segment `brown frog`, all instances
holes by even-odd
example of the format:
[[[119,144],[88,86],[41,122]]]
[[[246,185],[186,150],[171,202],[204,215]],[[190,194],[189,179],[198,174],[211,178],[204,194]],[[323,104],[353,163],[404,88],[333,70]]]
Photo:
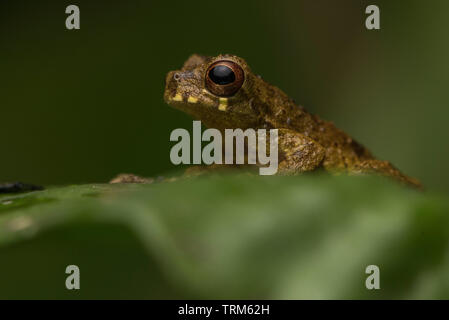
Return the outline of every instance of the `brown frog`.
[[[303,107],[298,105],[281,90],[265,81],[252,72],[245,60],[235,55],[220,55],[213,58],[194,54],[184,64],[181,70],[172,71],[167,74],[164,98],[167,104],[188,114],[208,127],[218,129],[222,131],[226,128],[278,129],[279,141],[279,161],[278,174],[297,174],[322,168],[330,172],[345,172],[350,174],[373,173],[391,177],[403,183],[419,187],[420,183],[415,179],[404,175],[389,162],[376,159],[369,151],[333,124],[307,112]]]

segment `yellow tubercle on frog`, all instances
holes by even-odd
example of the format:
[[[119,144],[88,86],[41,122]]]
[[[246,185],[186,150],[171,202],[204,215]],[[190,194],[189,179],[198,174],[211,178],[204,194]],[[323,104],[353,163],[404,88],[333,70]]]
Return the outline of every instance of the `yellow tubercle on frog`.
[[[191,96],[189,96],[187,101],[190,103],[196,103],[198,102],[198,98]]]
[[[228,99],[226,98],[219,98],[219,104],[218,109],[221,111],[226,111],[227,109],[228,103]]]
[[[179,102],[183,101],[182,96],[181,94],[177,93],[172,99],[173,101],[177,101]]]

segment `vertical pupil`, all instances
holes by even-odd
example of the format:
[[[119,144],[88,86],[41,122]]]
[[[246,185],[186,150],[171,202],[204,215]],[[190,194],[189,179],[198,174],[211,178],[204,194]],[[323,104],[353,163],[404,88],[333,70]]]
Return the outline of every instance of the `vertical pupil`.
[[[210,79],[215,83],[219,85],[224,85],[232,83],[235,81],[235,75],[231,68],[228,67],[224,65],[219,65],[210,70],[209,75]]]

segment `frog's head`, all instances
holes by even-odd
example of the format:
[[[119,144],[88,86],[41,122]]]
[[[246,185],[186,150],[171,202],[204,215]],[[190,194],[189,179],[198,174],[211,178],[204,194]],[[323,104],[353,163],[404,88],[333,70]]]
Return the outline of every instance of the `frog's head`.
[[[246,62],[242,59],[233,55],[221,55],[214,57],[208,57],[196,55],[192,55],[184,64],[181,70],[172,71],[167,74],[164,96],[166,103],[173,107],[189,114],[198,120],[202,121],[206,126],[220,129],[227,128],[255,128],[260,124],[261,112],[255,101],[261,79],[252,73]]]

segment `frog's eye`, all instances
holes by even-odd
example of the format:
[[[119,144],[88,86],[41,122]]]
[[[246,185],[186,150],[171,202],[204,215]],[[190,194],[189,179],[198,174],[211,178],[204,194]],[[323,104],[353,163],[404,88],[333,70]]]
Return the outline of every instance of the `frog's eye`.
[[[209,91],[217,96],[228,97],[233,95],[240,89],[243,84],[244,80],[244,71],[236,62],[225,60],[214,62],[207,70],[205,80],[206,86]]]

